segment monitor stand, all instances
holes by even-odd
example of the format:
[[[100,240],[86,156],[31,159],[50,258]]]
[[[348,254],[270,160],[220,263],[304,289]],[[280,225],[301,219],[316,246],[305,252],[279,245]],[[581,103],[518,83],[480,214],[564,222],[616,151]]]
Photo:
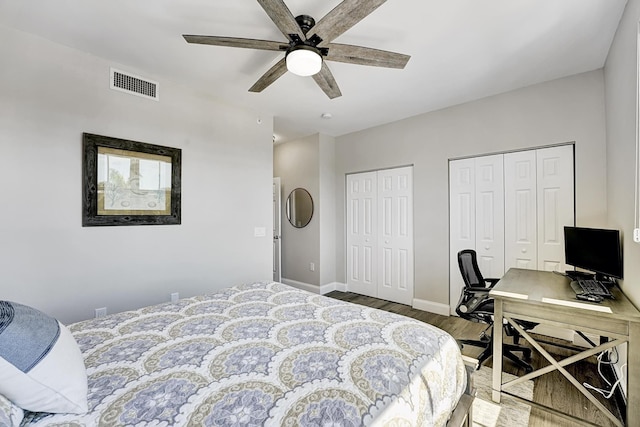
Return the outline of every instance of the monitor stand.
[[[580,280],[593,279],[595,274],[586,272],[572,270],[568,270],[564,273],[572,280]]]

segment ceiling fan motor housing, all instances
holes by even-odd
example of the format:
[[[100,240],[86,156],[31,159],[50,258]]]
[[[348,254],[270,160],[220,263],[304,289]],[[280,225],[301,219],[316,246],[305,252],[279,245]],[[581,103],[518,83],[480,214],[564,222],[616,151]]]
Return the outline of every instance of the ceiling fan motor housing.
[[[298,24],[305,35],[306,35],[309,30],[315,26],[315,22],[314,18],[308,15],[300,15],[295,18],[295,19]]]

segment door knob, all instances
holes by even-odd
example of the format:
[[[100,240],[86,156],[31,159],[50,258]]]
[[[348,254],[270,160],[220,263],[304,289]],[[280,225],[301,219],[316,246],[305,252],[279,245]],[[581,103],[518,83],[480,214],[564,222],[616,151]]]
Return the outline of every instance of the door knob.
[[[522,253],[526,253],[527,251],[527,249],[526,248],[522,248],[521,251]]]

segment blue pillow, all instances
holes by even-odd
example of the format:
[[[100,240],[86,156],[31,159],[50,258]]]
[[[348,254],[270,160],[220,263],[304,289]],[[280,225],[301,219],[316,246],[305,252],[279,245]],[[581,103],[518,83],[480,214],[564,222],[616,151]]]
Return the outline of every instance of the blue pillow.
[[[87,413],[87,378],[83,358],[76,342],[67,328],[55,319],[31,307],[7,301],[0,301],[0,393],[18,406],[26,410],[38,412],[69,413]]]
[[[57,320],[27,306],[6,301],[0,301],[0,357],[25,373],[27,373],[50,352],[60,335],[60,328]]]

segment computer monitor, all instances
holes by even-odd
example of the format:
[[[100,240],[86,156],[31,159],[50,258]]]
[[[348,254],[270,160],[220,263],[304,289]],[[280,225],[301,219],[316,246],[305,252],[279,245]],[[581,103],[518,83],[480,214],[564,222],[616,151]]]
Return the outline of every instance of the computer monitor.
[[[564,231],[564,239],[566,264],[596,273],[596,279],[601,280],[609,278],[623,278],[623,264],[620,234],[618,230],[601,229],[565,226]]]

